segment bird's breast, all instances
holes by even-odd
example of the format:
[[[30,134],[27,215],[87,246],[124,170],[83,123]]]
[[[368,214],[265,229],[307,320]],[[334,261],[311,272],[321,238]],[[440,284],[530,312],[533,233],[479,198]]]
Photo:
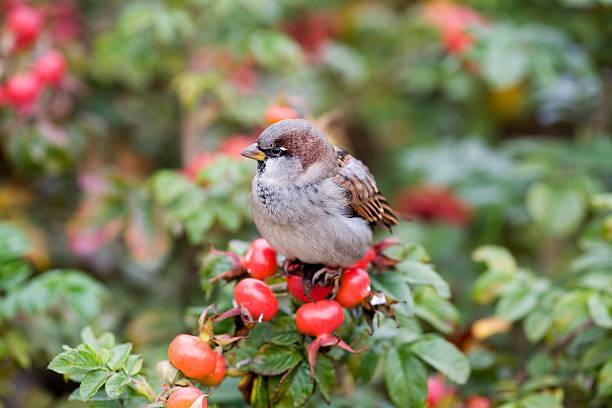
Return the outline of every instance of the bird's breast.
[[[289,224],[299,222],[305,222],[331,215],[341,215],[347,203],[346,199],[339,188],[330,181],[326,180],[301,185],[297,184],[287,184],[283,185],[261,178],[256,177],[253,182],[252,205],[255,218],[267,218],[272,222],[279,224]]]

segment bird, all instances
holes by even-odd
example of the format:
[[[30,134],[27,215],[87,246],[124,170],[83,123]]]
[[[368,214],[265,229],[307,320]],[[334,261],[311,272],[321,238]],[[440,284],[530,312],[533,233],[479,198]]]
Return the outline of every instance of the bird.
[[[275,123],[264,129],[256,141],[241,152],[242,156],[258,161],[253,181],[250,202],[251,214],[257,229],[263,238],[289,261],[338,268],[349,267],[361,259],[372,244],[373,227],[380,225],[389,229],[398,223],[398,219],[385,198],[380,192],[372,175],[365,164],[344,150],[332,145],[318,128],[305,119],[287,119]]]

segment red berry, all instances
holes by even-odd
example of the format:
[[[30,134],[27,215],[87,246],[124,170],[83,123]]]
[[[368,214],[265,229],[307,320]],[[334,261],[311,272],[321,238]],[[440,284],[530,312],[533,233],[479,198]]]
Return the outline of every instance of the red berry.
[[[272,105],[265,111],[266,124],[270,125],[282,120],[289,119],[295,119],[299,118],[299,114],[293,109],[289,107],[280,105]]]
[[[9,79],[6,84],[6,94],[7,100],[15,106],[20,107],[32,104],[37,98],[40,91],[40,85],[36,77],[30,73],[26,73],[22,74],[18,74]]]
[[[222,354],[216,353],[217,355],[215,368],[213,372],[207,376],[198,380],[203,384],[207,386],[216,386],[220,384],[223,380],[225,376],[226,371],[226,367],[225,360]]]
[[[63,55],[57,51],[50,51],[37,60],[34,69],[35,74],[40,82],[54,85],[59,83],[62,79],[66,70],[66,64]]]
[[[314,301],[319,301],[325,299],[332,293],[333,289],[331,286],[325,286],[316,284],[312,289],[309,294],[310,298],[306,296],[305,291],[303,285],[302,277],[295,275],[288,275],[286,278],[288,290],[294,298],[302,302],[306,303]]]
[[[323,300],[318,302],[302,304],[296,313],[296,324],[297,330],[301,333],[315,337],[325,334],[330,334],[336,330],[342,325],[344,318],[343,309],[338,303],[332,300]]]
[[[359,268],[366,269],[376,256],[376,252],[374,248],[369,248],[366,252],[363,258],[355,263],[353,266],[355,268]]]
[[[427,404],[430,408],[436,407],[439,402],[444,398],[448,396],[453,394],[453,389],[447,386],[444,381],[443,377],[441,375],[429,376],[427,383],[428,387]]]
[[[272,320],[278,311],[278,301],[269,287],[263,282],[257,279],[251,278],[246,278],[239,282],[234,289],[234,299],[239,306],[247,310],[253,319],[257,320],[261,319],[267,321]]]
[[[344,271],[341,280],[338,292],[337,292],[335,300],[344,307],[351,308],[360,304],[371,292],[370,282],[370,278],[368,274],[364,269],[358,268],[351,268]]]
[[[195,400],[203,395],[202,391],[192,386],[178,388],[173,391],[167,401],[167,408],[190,408]],[[197,408],[208,408],[207,399],[204,397],[202,400],[202,405]]]
[[[7,30],[12,33],[15,38],[15,44],[17,48],[21,48],[35,41],[39,34],[42,26],[42,16],[40,12],[34,8],[24,4],[16,7],[8,13],[7,20],[6,19]]]
[[[484,397],[480,396],[473,396],[467,399],[467,408],[490,408],[491,404],[490,400]]]
[[[210,163],[216,158],[213,154],[204,152],[200,154],[190,161],[183,171],[186,177],[195,183],[197,181],[198,175],[201,171],[210,165]]]
[[[236,158],[241,158],[241,152],[247,147],[253,143],[253,138],[251,137],[239,135],[234,135],[224,140],[219,147],[219,152],[223,153]]]
[[[276,274],[277,268],[276,252],[265,239],[259,238],[252,242],[242,260],[243,265],[250,273],[253,278],[263,280]]]
[[[195,379],[200,379],[205,377],[212,373],[215,369],[217,355],[206,343],[196,336],[185,334],[180,334],[173,339],[168,348],[168,356],[171,363],[187,377]]]

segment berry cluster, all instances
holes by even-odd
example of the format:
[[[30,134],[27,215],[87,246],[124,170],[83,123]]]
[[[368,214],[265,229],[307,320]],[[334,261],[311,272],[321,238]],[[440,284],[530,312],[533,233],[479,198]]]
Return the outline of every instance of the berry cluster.
[[[208,307],[200,318],[200,336],[181,334],[173,339],[168,349],[168,360],[187,378],[210,387],[220,385],[226,374],[226,364],[222,352],[224,347],[244,338],[242,335],[259,323],[273,320],[279,311],[278,295],[289,293],[296,303],[295,326],[298,333],[314,338],[307,348],[308,359],[313,377],[319,348],[336,346],[350,352],[356,352],[334,334],[344,323],[344,308],[350,309],[359,306],[372,296],[370,277],[366,269],[379,256],[376,248],[370,248],[361,260],[351,267],[338,271],[324,271],[325,279],[315,278],[305,270],[307,266],[286,261],[283,268],[285,284],[267,285],[266,280],[276,277],[278,282],[279,261],[277,253],[264,238],[258,238],[251,243],[242,257],[230,252],[213,251],[225,255],[234,262],[234,268],[221,276],[228,280],[239,280],[232,291],[235,308],[207,319]],[[206,407],[206,397],[190,383],[175,387],[169,393],[168,406],[172,408],[188,406],[199,398]],[[237,318],[237,326],[247,330],[240,333],[215,335],[213,331],[213,324],[230,317]]]
[[[0,76],[0,106],[10,105],[18,112],[22,114],[31,112],[36,104],[41,93],[47,87],[56,87],[60,85],[66,73],[66,62],[62,53],[49,47],[47,41],[39,41],[42,36],[44,24],[43,11],[24,3],[19,3],[9,9],[0,34],[0,42],[3,46],[0,52],[0,64],[5,68],[0,75],[5,76],[5,80]]]

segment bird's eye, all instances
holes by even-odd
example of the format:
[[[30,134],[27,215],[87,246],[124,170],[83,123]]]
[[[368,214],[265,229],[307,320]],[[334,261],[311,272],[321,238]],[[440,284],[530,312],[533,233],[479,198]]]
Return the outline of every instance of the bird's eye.
[[[283,151],[284,150],[278,147],[275,147],[270,150],[270,151],[273,156],[280,156],[282,153]]]

